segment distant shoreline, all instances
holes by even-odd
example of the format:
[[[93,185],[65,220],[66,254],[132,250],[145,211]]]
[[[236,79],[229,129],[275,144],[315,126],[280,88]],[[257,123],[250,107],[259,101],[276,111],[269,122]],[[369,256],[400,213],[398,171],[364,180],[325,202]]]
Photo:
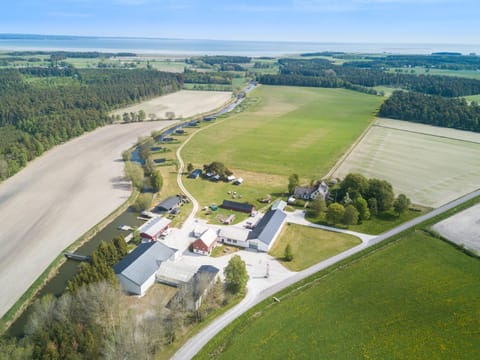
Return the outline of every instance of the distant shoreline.
[[[480,44],[450,44],[364,43],[314,42],[300,42],[217,40],[185,39],[125,37],[75,36],[64,35],[0,34],[0,51],[72,51],[133,52],[140,55],[165,55],[169,56],[216,55],[222,54],[227,55],[270,56],[282,56],[310,52],[333,51],[352,53],[422,54],[429,54],[435,52],[458,52],[463,54],[480,53]]]

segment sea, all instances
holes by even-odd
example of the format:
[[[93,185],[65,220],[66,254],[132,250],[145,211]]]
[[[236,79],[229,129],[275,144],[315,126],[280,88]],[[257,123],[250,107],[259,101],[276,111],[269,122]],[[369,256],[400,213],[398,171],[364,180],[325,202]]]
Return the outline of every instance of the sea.
[[[326,51],[354,53],[419,54],[429,54],[435,52],[456,52],[464,54],[480,53],[480,44],[457,44],[371,43],[305,42],[277,41],[241,41],[219,40],[185,39],[157,38],[122,37],[77,36],[59,35],[0,34],[0,51],[43,51],[61,50],[68,51],[94,51],[115,53],[120,52],[130,52],[138,54],[166,55],[170,56],[179,55],[239,55],[259,57],[280,56],[284,55]]]

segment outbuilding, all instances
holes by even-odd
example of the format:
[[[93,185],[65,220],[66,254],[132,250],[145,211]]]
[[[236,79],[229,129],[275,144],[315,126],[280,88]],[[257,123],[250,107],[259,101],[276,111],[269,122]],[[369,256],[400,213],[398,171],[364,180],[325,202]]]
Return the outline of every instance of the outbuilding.
[[[242,203],[228,200],[224,200],[221,206],[221,207],[225,209],[237,211],[247,213],[251,215],[255,212],[255,208],[254,205],[247,203]]]
[[[115,273],[123,289],[129,293],[143,296],[147,290],[155,281],[155,275],[159,268],[162,262],[173,260],[177,251],[160,242],[151,242],[147,243],[143,243],[138,246],[113,267]]]
[[[168,212],[175,208],[176,208],[180,205],[181,201],[181,196],[180,198],[177,194],[176,196],[172,196],[167,198],[157,205],[157,210],[162,211]]]
[[[155,217],[148,221],[138,229],[143,242],[158,241],[164,232],[165,233],[169,229],[172,221],[164,217]]]
[[[193,243],[193,252],[203,255],[210,255],[213,249],[217,245],[218,235],[214,230],[209,228]]]

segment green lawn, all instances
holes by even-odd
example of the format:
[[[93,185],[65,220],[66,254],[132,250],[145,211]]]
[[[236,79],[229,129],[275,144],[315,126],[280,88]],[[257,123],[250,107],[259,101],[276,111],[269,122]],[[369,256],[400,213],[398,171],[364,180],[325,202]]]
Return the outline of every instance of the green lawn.
[[[293,271],[298,271],[309,267],[321,261],[331,257],[361,243],[360,239],[350,235],[326,231],[310,227],[287,223],[282,231],[279,238],[269,253],[281,261],[284,266]],[[284,253],[287,244],[290,244],[293,255],[293,260],[289,262],[283,261]]]
[[[381,213],[376,217],[372,217],[371,219],[364,221],[360,224],[347,226],[343,226],[339,224],[334,225],[339,228],[347,229],[358,232],[368,234],[377,235],[389,230],[399,225],[424,214],[432,209],[429,208],[417,206],[415,210],[409,210],[399,216],[392,210]],[[310,213],[307,213],[307,219],[312,222],[323,225],[333,226],[327,222],[325,218],[325,213],[320,214],[317,218],[312,217]]]
[[[475,359],[480,357],[479,329],[480,324],[480,260],[466,255],[452,246],[420,232],[412,232],[404,238],[331,273],[319,281],[282,299],[272,306],[251,309],[249,318],[242,317],[217,336],[215,346],[209,345],[199,354],[198,358],[239,359],[282,359],[286,358],[319,359]]]
[[[369,124],[383,99],[379,97],[341,89],[329,89],[298,87],[262,86],[252,92],[249,96],[257,99],[257,105],[252,105],[245,111],[231,116],[226,120],[195,136],[184,149],[182,155],[187,162],[203,164],[216,160],[224,162],[228,167],[264,174],[266,183],[269,175],[278,175],[286,178],[292,173],[297,173],[305,180],[317,179],[325,175],[338,159],[342,155]]]

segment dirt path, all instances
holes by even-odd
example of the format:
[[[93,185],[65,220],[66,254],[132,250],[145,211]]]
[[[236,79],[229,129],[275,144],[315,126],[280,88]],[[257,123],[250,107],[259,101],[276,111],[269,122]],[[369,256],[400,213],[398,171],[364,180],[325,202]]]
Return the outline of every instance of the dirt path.
[[[8,310],[40,275],[56,257],[59,253],[124,202],[130,195],[130,185],[123,180],[123,164],[120,153],[134,144],[139,136],[149,135],[151,131],[163,128],[175,122],[162,121],[106,126],[53,149],[34,161],[19,173],[0,184],[0,286],[2,293],[0,300],[0,315],[3,316]]]

